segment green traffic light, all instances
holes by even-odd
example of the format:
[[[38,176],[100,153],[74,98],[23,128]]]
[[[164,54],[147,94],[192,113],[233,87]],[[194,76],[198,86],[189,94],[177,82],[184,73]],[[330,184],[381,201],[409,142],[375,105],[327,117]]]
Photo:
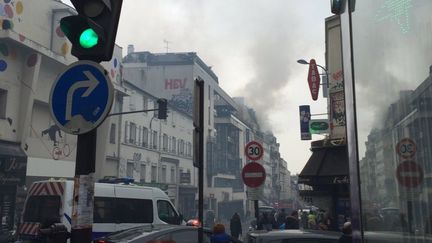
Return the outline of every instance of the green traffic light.
[[[84,48],[91,48],[98,44],[98,36],[96,32],[93,29],[89,28],[82,32],[79,39],[80,45]]]

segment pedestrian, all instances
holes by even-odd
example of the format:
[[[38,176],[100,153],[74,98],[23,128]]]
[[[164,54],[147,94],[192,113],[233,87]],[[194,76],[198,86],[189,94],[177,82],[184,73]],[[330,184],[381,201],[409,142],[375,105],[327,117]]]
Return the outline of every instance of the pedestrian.
[[[432,234],[432,212],[426,219],[424,223],[425,227],[424,225],[424,232],[427,234]]]
[[[351,222],[345,222],[343,226],[342,231],[343,235],[339,238],[338,243],[352,243],[352,227]]]
[[[204,224],[207,227],[212,228],[214,225],[215,219],[215,215],[213,211],[211,210],[209,210],[206,212]]]
[[[311,210],[308,216],[308,228],[311,229],[317,229],[316,215],[315,215],[314,211]]]
[[[280,209],[282,210],[278,213],[277,218],[277,222],[278,226],[282,225],[284,223],[287,216],[286,211],[285,213],[285,209]]]
[[[265,230],[270,231],[272,230],[272,226],[271,222],[270,217],[267,212],[263,212],[260,217],[258,223],[258,230]]]
[[[220,223],[216,224],[215,224],[213,228],[213,234],[210,239],[210,243],[229,243],[230,241],[230,237],[225,231],[225,226],[222,224],[218,224]]]
[[[272,229],[279,229],[279,226],[276,219],[277,218],[277,214],[276,211],[272,211],[270,215],[270,221]]]
[[[242,226],[240,217],[238,213],[236,211],[230,220],[230,228],[231,236],[236,239],[239,239],[239,237],[242,233]]]
[[[301,210],[301,224],[303,229],[308,229],[308,213],[305,211]]]
[[[285,229],[299,229],[299,224],[300,224],[298,216],[298,213],[295,209],[291,214],[290,216],[286,217],[285,224]]]

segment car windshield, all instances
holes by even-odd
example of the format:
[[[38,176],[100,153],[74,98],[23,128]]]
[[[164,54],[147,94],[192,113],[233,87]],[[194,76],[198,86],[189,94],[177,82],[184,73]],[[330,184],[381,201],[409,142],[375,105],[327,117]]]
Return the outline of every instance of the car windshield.
[[[26,206],[25,213],[23,218],[24,222],[33,222],[44,223],[49,220],[56,222],[60,221],[61,200],[60,196],[31,196],[28,200]]]
[[[428,238],[432,230],[432,0],[112,0],[0,0],[0,235],[16,230],[18,236],[36,234],[38,224],[29,221],[59,220],[76,237],[75,231],[85,232],[86,238],[103,235],[143,224],[170,224],[180,226],[196,220],[205,227],[216,228],[237,239],[246,239],[249,231],[259,230],[268,231],[287,229],[332,231],[349,240],[360,241],[364,232],[395,232],[395,236],[407,235],[409,239]],[[116,183],[116,188],[93,186],[97,181],[104,185]],[[61,194],[59,198],[31,197]],[[146,187],[146,192],[134,190],[134,186]]]

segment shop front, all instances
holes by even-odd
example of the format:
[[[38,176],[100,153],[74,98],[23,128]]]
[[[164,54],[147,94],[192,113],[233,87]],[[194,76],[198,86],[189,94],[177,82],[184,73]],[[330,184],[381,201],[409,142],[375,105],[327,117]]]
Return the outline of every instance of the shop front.
[[[300,195],[305,203],[309,206],[314,206],[319,208],[321,212],[325,211],[332,220],[331,230],[336,230],[340,229],[344,222],[348,221],[350,217],[348,162],[347,150],[346,146],[325,146],[325,141],[321,140],[312,142],[312,154],[299,176],[298,183],[310,186],[309,190],[301,190]]]
[[[23,207],[22,203],[16,203],[21,202],[24,200],[18,199],[17,201],[17,188],[25,185],[27,159],[26,155],[18,143],[14,143],[5,141],[0,141],[0,235],[12,229],[17,222],[19,217],[15,212],[21,212]]]

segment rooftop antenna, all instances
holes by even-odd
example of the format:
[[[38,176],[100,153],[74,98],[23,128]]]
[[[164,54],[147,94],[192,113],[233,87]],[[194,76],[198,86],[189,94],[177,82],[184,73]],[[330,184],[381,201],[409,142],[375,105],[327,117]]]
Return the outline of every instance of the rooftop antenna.
[[[170,52],[169,51],[169,44],[172,43],[172,42],[165,39],[163,40],[165,44],[166,53]]]

